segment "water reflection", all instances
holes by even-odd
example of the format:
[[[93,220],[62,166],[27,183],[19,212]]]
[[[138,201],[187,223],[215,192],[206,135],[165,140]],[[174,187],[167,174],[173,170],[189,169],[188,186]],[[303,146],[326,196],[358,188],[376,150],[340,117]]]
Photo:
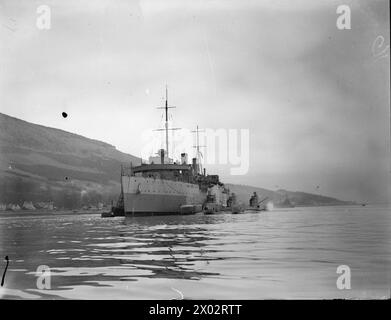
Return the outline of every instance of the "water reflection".
[[[166,279],[199,280],[205,277],[216,277],[220,274],[214,270],[207,270],[210,262],[224,259],[224,257],[216,255],[216,248],[208,248],[208,243],[219,238],[205,226],[215,226],[226,221],[228,217],[216,216],[212,218],[203,216],[179,217],[175,216],[102,219],[97,216],[77,216],[41,217],[34,216],[15,219],[4,219],[2,226],[8,230],[1,237],[1,252],[10,252],[13,267],[10,271],[7,288],[14,290],[22,286],[25,293],[19,292],[20,297],[25,297],[26,292],[33,293],[45,298],[49,293],[59,298],[64,291],[71,290],[77,286],[102,287],[114,287],[117,282],[140,281],[144,278],[155,279]],[[51,268],[51,292],[38,291],[36,287],[36,271],[38,266],[44,264]],[[16,291],[7,296],[13,298],[18,295]]]
[[[149,217],[135,217],[123,219],[121,230],[119,230],[117,240],[110,237],[109,242],[106,241],[90,245],[98,248],[93,251],[100,254],[90,258],[116,259],[123,266],[131,267],[150,272],[143,275],[137,275],[137,277],[189,279],[198,280],[205,276],[218,275],[220,273],[203,271],[202,266],[210,263],[210,261],[223,259],[224,258],[212,256],[217,251],[206,248],[206,242],[213,239],[213,235],[200,225],[189,224],[186,220],[180,221],[183,223],[178,224],[178,217],[153,218]],[[126,280],[132,279],[129,277],[119,279]]]
[[[187,299],[334,298],[353,298],[382,297],[389,292],[388,274],[390,265],[390,222],[387,208],[367,207],[348,208],[354,214],[345,214],[346,208],[297,208],[261,214],[233,214],[178,216],[115,218],[103,219],[99,216],[85,215],[23,215],[16,217],[0,217],[0,257],[9,256],[10,261],[4,288],[0,288],[0,298],[85,299],[167,299],[178,298],[179,292]],[[336,267],[342,264],[350,264],[354,270],[356,286],[350,290],[341,291],[335,287]],[[38,290],[36,270],[41,265],[48,265],[51,271],[51,290]]]

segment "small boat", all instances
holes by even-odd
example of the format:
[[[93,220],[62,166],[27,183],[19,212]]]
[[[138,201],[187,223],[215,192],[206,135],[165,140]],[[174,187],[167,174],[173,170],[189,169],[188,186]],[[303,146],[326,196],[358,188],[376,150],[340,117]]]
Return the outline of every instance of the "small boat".
[[[110,212],[102,212],[101,215],[102,218],[111,217],[115,217],[115,215],[113,211],[108,211]]]
[[[109,217],[125,216],[123,206],[123,202],[120,201],[123,201],[122,194],[121,194],[116,206],[111,205],[111,210],[108,212],[102,212],[101,216],[102,218]]]
[[[258,196],[256,192],[254,192],[249,201],[249,205],[246,209],[246,211],[258,212],[267,210],[267,206],[264,202],[269,198],[267,197],[266,197],[260,201],[258,200]]]

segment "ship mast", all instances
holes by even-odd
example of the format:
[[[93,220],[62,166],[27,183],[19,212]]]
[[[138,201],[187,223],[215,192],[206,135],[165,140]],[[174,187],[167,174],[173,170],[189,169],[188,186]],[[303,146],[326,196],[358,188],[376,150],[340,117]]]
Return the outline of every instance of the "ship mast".
[[[166,139],[166,151],[167,159],[169,159],[169,147],[168,130],[168,89],[166,84],[166,92],[165,109],[165,121]]]

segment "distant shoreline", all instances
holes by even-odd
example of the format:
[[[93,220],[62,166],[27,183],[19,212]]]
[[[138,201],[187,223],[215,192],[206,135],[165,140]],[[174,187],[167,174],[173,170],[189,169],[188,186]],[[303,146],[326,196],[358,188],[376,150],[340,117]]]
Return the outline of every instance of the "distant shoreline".
[[[109,209],[103,210],[49,210],[42,210],[36,209],[38,210],[23,210],[13,211],[9,210],[3,211],[0,212],[0,217],[5,216],[11,217],[16,216],[21,217],[27,215],[31,216],[32,215],[68,215],[95,214],[99,215],[103,213],[104,212],[109,211]]]
[[[31,210],[9,211],[10,210],[4,211],[0,211],[0,217],[21,217],[28,216],[30,217],[35,215],[38,216],[46,216],[69,215],[100,215],[104,212],[108,212],[107,208],[106,210],[51,210]],[[270,212],[281,210],[292,209],[307,208],[334,207],[370,207],[382,205],[383,206],[391,206],[391,204],[383,203],[377,204],[368,204],[365,206],[360,205],[362,204],[338,204],[316,205],[303,205],[291,207],[276,207]]]

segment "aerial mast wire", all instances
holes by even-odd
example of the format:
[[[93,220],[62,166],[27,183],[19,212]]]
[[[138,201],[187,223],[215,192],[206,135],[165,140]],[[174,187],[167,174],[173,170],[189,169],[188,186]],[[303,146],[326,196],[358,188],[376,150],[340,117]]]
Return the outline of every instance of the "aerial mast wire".
[[[166,149],[167,159],[169,159],[169,148],[168,131],[168,89],[166,84],[166,93],[165,110],[165,120],[166,138]]]
[[[173,108],[177,108],[174,106],[169,106],[168,103],[168,88],[166,84],[166,91],[165,106],[163,107],[156,107],[159,109],[165,109],[165,128],[163,129],[157,129],[154,131],[165,131],[166,152],[166,156],[169,162],[169,142],[168,131],[171,130],[178,130],[181,128],[169,128],[168,119],[168,109]]]

